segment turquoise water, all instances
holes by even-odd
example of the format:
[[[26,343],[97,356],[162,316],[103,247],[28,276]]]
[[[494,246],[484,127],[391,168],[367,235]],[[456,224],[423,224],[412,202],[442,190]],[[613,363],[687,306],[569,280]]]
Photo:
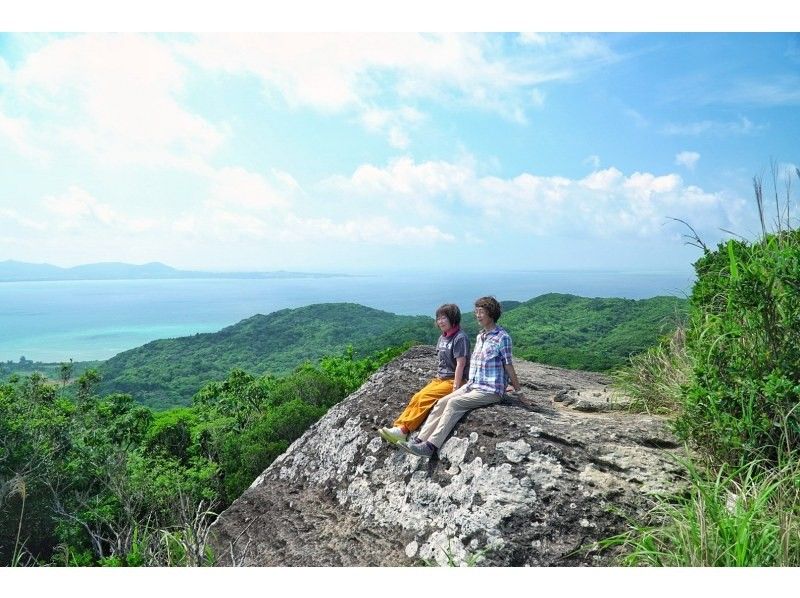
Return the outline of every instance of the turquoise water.
[[[491,294],[502,300],[527,300],[545,293],[558,292],[590,297],[620,297],[638,299],[661,295],[683,296],[689,291],[693,278],[689,273],[557,272],[550,271],[479,274],[384,274],[372,276],[266,280],[143,280],[24,282],[0,283],[0,361],[27,359],[50,362],[72,359],[76,361],[103,359],[153,340],[215,331],[258,313],[264,314],[281,309],[327,302],[352,302],[403,315],[431,315],[441,303],[454,302],[469,312],[475,298]]]

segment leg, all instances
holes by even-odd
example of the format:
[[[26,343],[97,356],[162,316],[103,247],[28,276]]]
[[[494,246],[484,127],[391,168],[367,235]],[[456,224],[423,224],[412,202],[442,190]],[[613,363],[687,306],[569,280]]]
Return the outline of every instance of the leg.
[[[465,393],[448,395],[447,400],[443,399],[437,404],[434,411],[438,411],[440,404],[442,408],[435,424],[435,429],[429,430],[424,439],[440,449],[453,428],[467,412],[478,407],[490,405],[499,402],[502,397],[490,392],[478,390],[472,390]],[[423,430],[429,428],[427,423]],[[434,417],[432,412],[430,420]]]
[[[436,428],[440,420],[448,402],[455,397],[461,396],[467,392],[464,386],[443,397],[436,402],[418,435],[418,439],[422,441],[426,441]]]
[[[420,426],[436,403],[443,397],[449,394],[453,391],[453,380],[448,380],[434,379],[412,397],[409,403],[401,414],[395,421],[393,425],[397,427],[405,428],[406,433],[416,430]]]

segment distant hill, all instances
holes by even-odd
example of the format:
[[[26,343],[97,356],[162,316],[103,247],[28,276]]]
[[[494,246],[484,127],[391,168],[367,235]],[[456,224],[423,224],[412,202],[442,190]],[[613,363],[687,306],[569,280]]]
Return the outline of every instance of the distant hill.
[[[34,264],[7,260],[0,263],[0,282],[83,280],[171,279],[264,279],[287,278],[314,278],[338,276],[345,276],[340,274],[303,273],[282,271],[264,272],[210,272],[178,270],[164,264],[156,262],[140,265],[113,262],[89,264],[68,268],[63,268],[48,264]]]
[[[361,357],[410,340],[429,345],[439,337],[432,318],[421,316],[401,316],[351,303],[329,303],[279,311],[266,315],[256,315],[217,332],[151,342],[138,348],[123,352],[108,360],[99,368],[103,378],[99,391],[103,394],[111,392],[129,393],[139,402],[158,409],[189,404],[194,393],[208,381],[225,379],[232,368],[241,368],[255,375],[287,373],[306,360],[315,361],[324,355],[338,354],[351,344]]]
[[[640,300],[613,298],[585,298],[572,295],[551,293],[520,303],[504,302],[504,312],[499,322],[512,336],[515,355],[533,361],[575,369],[598,371],[608,370],[625,364],[629,356],[643,351],[657,342],[659,337],[672,331],[684,320],[688,311],[688,300],[676,297],[664,296]],[[473,340],[478,329],[474,312],[462,315],[463,327]]]
[[[339,353],[351,344],[360,356],[409,341],[432,344],[439,335],[432,318],[424,316],[401,316],[351,303],[328,303],[254,316],[218,332],[156,341],[119,354],[101,365],[101,393],[122,392],[131,394],[138,401],[158,409],[189,404],[193,395],[205,382],[225,379],[232,368],[241,368],[255,375],[287,373],[305,360],[316,361],[322,356]],[[630,355],[638,353],[655,344],[661,336],[673,330],[686,313],[687,300],[673,297],[659,297],[642,300],[586,298],[562,294],[547,294],[522,303],[515,301],[501,302],[504,309],[500,322],[512,335],[515,355],[526,359],[569,368],[602,371],[624,365]],[[462,315],[462,325],[473,343],[478,330],[473,311]]]

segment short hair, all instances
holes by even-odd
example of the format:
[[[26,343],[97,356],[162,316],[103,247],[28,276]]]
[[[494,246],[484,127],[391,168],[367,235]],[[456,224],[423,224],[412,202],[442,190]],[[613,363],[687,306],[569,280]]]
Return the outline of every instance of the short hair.
[[[455,326],[460,324],[461,318],[461,312],[459,308],[456,304],[442,304],[436,311],[435,317],[438,318],[441,314],[447,317],[451,325]]]
[[[498,321],[502,312],[502,308],[499,302],[492,296],[485,296],[487,297],[482,297],[476,300],[474,304],[475,308],[483,308],[488,314],[494,322]]]

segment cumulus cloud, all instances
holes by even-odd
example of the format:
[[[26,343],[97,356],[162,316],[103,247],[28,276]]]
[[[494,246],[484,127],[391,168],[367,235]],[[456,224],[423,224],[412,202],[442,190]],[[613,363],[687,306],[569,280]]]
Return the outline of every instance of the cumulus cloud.
[[[73,147],[78,147],[105,161],[124,163],[145,163],[159,165],[187,166],[213,153],[225,140],[227,132],[183,107],[178,99],[184,88],[187,72],[178,62],[168,46],[154,37],[128,34],[114,35],[87,34],[54,39],[28,56],[9,76],[13,91],[43,111],[42,134],[51,143],[56,138]]]
[[[354,110],[363,114],[365,123],[374,122],[374,107],[384,99],[387,83],[394,97],[409,100],[424,98],[451,104],[460,103],[497,113],[510,120],[524,123],[526,107],[542,104],[545,95],[537,86],[546,82],[569,79],[579,70],[606,63],[618,58],[605,43],[591,36],[547,36],[538,49],[512,59],[498,41],[482,35],[445,34],[261,34],[199,35],[195,40],[174,44],[181,54],[206,69],[256,76],[263,84],[266,97],[271,99],[276,93],[291,106],[308,106],[324,112]]]
[[[85,190],[77,186],[71,186],[65,193],[58,195],[51,195],[45,196],[41,203],[48,214],[53,228],[60,230],[71,230],[80,229],[95,230],[99,227],[107,229],[112,228],[132,232],[142,232],[159,228],[160,224],[158,220],[131,217],[121,213],[112,208],[110,204],[101,202]]]
[[[675,164],[684,166],[690,170],[694,170],[697,163],[700,158],[700,154],[696,152],[690,151],[682,151],[675,156]]]
[[[384,208],[408,215],[414,211],[419,219],[429,218],[435,206],[447,206],[448,213],[475,214],[480,219],[489,219],[505,226],[543,236],[572,235],[587,237],[605,237],[622,233],[642,237],[660,234],[671,216],[702,223],[708,229],[733,226],[741,216],[745,201],[722,194],[707,192],[695,186],[687,186],[679,175],[671,173],[661,175],[645,172],[635,172],[627,175],[614,167],[595,171],[581,179],[523,173],[510,178],[477,175],[473,164],[456,164],[440,161],[416,163],[410,157],[394,159],[385,168],[367,164],[359,166],[349,178],[339,177],[326,182],[346,197],[365,196],[383,204]]]

